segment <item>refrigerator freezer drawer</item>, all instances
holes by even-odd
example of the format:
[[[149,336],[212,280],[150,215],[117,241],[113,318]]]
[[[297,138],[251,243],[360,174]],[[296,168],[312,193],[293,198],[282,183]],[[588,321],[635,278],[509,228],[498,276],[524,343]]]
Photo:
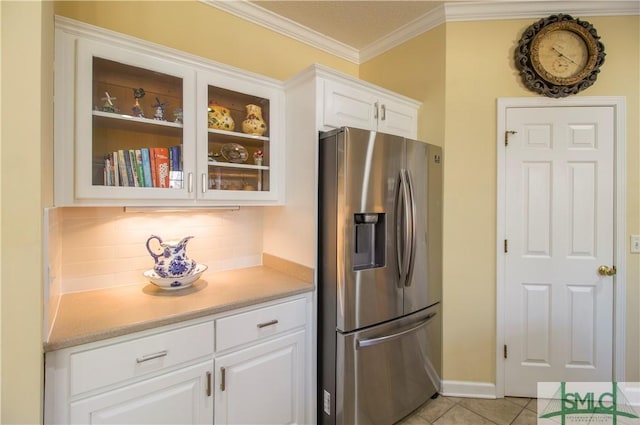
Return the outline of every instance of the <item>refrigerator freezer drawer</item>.
[[[441,350],[441,320],[440,303],[406,317],[361,331],[347,334],[337,333],[335,416],[337,424],[392,424],[406,416],[440,390]]]

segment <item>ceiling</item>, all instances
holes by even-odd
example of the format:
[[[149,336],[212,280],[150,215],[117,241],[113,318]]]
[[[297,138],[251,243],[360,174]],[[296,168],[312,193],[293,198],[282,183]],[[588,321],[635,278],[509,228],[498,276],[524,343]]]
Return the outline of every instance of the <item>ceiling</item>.
[[[512,19],[527,19],[531,21],[559,13],[569,14],[577,18],[584,16],[615,16],[640,14],[640,1],[636,0],[460,0],[437,1],[431,0],[346,0],[342,1],[326,0],[198,0],[207,4],[352,62],[362,63],[446,22]]]
[[[396,30],[403,27],[417,18],[441,6],[444,2],[438,1],[272,1],[251,1],[251,3],[268,10],[333,39],[359,50],[384,37]]]

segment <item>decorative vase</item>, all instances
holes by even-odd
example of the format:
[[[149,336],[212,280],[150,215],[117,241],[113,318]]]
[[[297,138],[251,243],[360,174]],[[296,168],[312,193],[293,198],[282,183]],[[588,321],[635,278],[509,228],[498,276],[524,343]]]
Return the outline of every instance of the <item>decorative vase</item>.
[[[250,104],[246,106],[247,112],[247,116],[242,125],[243,132],[248,134],[261,136],[267,131],[267,127],[262,117],[262,111],[260,107],[256,105]]]
[[[218,105],[214,103],[210,103],[208,109],[208,127],[210,128],[231,131],[235,130],[235,123],[230,113],[229,109],[223,106]]]
[[[146,247],[148,251],[153,258],[155,263],[153,269],[158,276],[162,278],[178,278],[191,274],[197,265],[196,261],[188,258],[186,254],[186,248],[187,242],[194,236],[188,236],[179,241],[164,242],[159,236],[152,235],[147,240]],[[155,239],[159,244],[159,249],[151,249],[150,242]]]

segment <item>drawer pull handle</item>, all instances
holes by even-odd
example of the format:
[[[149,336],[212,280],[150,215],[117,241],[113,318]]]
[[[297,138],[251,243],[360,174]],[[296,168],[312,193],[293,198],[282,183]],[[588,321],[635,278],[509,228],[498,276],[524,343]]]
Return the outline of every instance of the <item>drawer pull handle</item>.
[[[259,328],[262,328],[274,325],[278,323],[278,320],[276,319],[270,321],[257,324],[258,329]]]
[[[135,359],[138,364],[148,361],[159,358],[164,357],[168,355],[168,350],[164,350],[153,354],[146,355]]]

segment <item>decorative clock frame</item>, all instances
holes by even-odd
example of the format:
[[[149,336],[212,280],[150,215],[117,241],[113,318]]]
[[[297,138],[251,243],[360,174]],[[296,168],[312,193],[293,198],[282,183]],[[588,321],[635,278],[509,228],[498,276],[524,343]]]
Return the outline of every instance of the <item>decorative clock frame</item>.
[[[563,14],[557,14],[541,19],[528,27],[519,41],[515,54],[516,65],[520,72],[523,82],[528,89],[543,95],[554,98],[558,98],[576,94],[594,84],[605,58],[604,46],[600,40],[596,30],[589,22],[576,19],[569,15]],[[564,77],[550,73],[540,62],[540,41],[553,32],[558,30],[573,32],[584,42],[588,56],[581,70],[573,75]]]

